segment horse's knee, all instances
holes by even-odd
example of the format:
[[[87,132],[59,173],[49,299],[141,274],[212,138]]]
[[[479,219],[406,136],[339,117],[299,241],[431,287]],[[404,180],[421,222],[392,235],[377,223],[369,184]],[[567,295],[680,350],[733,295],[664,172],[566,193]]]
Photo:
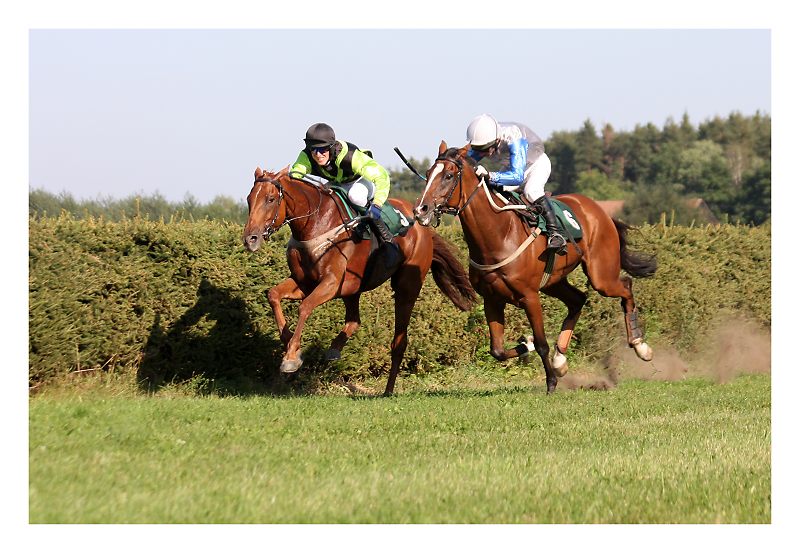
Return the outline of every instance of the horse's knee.
[[[267,294],[267,298],[269,303],[272,304],[277,304],[281,301],[281,296],[279,292],[274,289],[270,289]]]
[[[575,299],[571,304],[567,304],[568,310],[568,317],[574,317],[580,313],[587,302],[588,296],[586,293],[581,292],[578,294],[576,294]]]
[[[505,350],[501,347],[492,347],[490,350],[490,354],[497,360],[501,361],[505,359]]]
[[[408,344],[408,340],[407,336],[402,336],[394,339],[391,345],[392,354],[394,355],[397,352],[404,353],[406,349]]]
[[[303,320],[303,321],[310,317],[311,314],[313,310],[313,308],[301,305],[298,310],[298,319]]]
[[[546,341],[542,343],[535,343],[534,348],[537,353],[542,359],[546,359],[549,355],[550,348]]]

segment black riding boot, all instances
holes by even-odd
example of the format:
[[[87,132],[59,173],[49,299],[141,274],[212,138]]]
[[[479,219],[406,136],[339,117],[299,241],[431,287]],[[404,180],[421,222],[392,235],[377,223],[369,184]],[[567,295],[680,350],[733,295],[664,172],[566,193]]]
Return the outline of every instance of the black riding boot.
[[[369,218],[369,221],[376,233],[376,235],[381,243],[380,249],[382,250],[384,257],[384,262],[385,266],[388,271],[393,271],[402,260],[402,256],[398,246],[394,241],[394,237],[383,220]]]
[[[535,203],[541,206],[545,221],[548,240],[547,249],[553,249],[560,255],[566,254],[566,241],[559,231],[556,220],[549,198],[542,196]]]

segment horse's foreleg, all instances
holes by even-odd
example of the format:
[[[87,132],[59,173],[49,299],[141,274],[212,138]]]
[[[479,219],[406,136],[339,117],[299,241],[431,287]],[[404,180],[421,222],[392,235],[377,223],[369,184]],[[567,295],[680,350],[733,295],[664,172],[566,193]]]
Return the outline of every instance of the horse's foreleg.
[[[557,374],[551,363],[549,356],[549,347],[546,337],[540,298],[538,292],[527,296],[523,302],[523,306],[534,333],[534,348],[541,358],[545,370],[547,390],[547,394],[551,393],[555,390],[557,383]]]
[[[567,361],[565,354],[569,346],[573,332],[587,298],[585,293],[571,285],[568,281],[564,279],[541,291],[562,301],[568,308],[567,316],[562,323],[560,334],[554,346],[554,353],[552,361],[553,368],[559,377],[564,376],[568,370]]]
[[[484,304],[484,310],[489,328],[490,338],[490,354],[497,360],[502,361],[528,354],[530,351],[525,344],[521,344],[512,349],[506,349],[504,343],[505,312],[504,314],[505,303],[494,300],[485,299]]]
[[[303,364],[302,358],[299,354],[302,331],[307,320],[313,310],[320,305],[334,298],[338,288],[336,279],[328,279],[319,283],[316,288],[301,301],[298,311],[298,318],[295,330],[290,339],[287,345],[284,359],[280,367],[281,372],[286,373],[291,373],[297,371]]]
[[[326,360],[335,360],[340,358],[342,349],[351,336],[357,331],[360,326],[360,310],[359,308],[360,294],[355,295],[342,298],[346,309],[345,320],[345,324],[342,330],[334,339],[326,355]]]
[[[292,335],[281,307],[280,302],[284,299],[302,300],[305,296],[293,278],[288,278],[283,281],[269,290],[268,295],[268,300],[274,315],[281,340],[286,347]]]

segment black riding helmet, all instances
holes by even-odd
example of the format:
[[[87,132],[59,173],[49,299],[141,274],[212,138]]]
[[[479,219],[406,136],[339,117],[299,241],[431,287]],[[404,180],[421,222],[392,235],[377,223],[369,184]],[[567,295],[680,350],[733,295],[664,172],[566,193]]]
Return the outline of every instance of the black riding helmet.
[[[332,127],[325,123],[316,123],[307,129],[304,141],[307,149],[316,148],[329,147],[335,144],[336,140],[334,131]]]

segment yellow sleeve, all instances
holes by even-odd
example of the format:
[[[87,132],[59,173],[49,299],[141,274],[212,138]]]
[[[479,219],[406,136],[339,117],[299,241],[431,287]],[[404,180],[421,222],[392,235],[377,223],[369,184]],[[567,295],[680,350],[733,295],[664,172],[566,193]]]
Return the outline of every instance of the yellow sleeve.
[[[354,172],[371,181],[375,186],[375,194],[373,200],[374,204],[383,205],[389,196],[390,188],[390,179],[388,171],[375,161],[360,150],[356,150],[353,155],[352,160],[352,167]]]
[[[303,151],[301,151],[296,160],[292,166],[289,172],[290,176],[297,177],[301,177],[306,174],[311,173],[312,168],[310,160],[304,149]]]

